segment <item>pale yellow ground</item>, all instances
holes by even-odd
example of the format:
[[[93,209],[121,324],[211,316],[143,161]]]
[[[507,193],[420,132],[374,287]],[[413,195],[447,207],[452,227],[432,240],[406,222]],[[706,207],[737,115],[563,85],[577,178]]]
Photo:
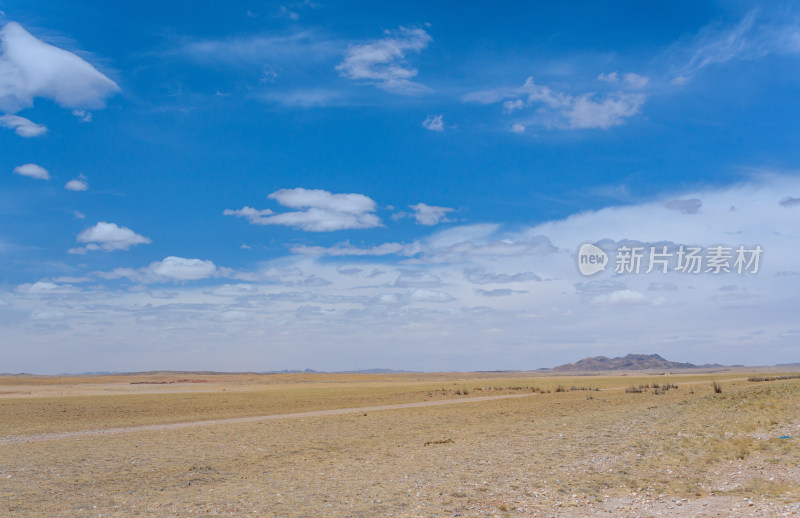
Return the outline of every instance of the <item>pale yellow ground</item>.
[[[683,376],[551,377],[498,374],[282,377],[166,374],[159,377],[0,379],[0,458],[0,516],[184,516],[192,514],[222,514],[232,516],[580,516],[584,515],[679,516],[777,516],[800,511],[800,379],[752,383],[739,372]],[[244,422],[192,425],[195,421],[450,400],[463,403]],[[8,442],[29,435],[184,422],[184,428],[141,429],[113,435],[66,435],[37,442]],[[658,396],[651,387],[640,393],[625,393],[626,386],[655,383],[680,385]],[[173,381],[192,378],[215,383],[130,384],[142,381]],[[466,402],[473,397],[527,395],[523,397]],[[722,394],[713,394],[711,379],[722,380]]]

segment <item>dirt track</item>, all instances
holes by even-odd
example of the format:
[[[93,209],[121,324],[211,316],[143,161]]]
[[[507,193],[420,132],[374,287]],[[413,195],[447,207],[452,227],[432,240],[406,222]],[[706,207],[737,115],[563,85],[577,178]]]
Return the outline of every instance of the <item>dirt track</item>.
[[[534,396],[535,392],[530,394],[513,394],[493,396],[485,396],[459,399],[428,401],[388,405],[322,410],[293,413],[206,420],[162,424],[142,425],[102,429],[11,436],[0,438],[0,446],[6,445],[56,440],[99,436],[149,431],[158,431],[217,425],[259,422],[264,421],[356,413],[433,406],[457,404]]]

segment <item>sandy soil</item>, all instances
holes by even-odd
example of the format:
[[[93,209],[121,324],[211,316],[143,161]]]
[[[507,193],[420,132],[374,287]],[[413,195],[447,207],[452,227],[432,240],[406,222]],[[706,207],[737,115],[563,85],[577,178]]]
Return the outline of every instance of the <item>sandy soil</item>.
[[[7,516],[348,516],[359,517],[466,516],[800,516],[800,380],[755,383],[723,377],[723,394],[714,394],[709,379],[671,377],[680,387],[659,395],[651,385],[665,378],[622,380],[617,377],[519,381],[483,378],[448,382],[449,392],[433,393],[444,384],[416,385],[420,381],[353,383],[340,390],[325,384],[235,393],[235,385],[217,385],[224,395],[188,390],[157,395],[31,397],[0,399],[0,409],[13,409],[16,423],[0,442],[0,516]],[[216,405],[263,399],[266,408],[304,409],[324,394],[327,408],[208,419],[219,414]],[[142,402],[180,412],[205,409],[185,422],[151,422],[149,414],[127,413]],[[64,429],[63,409],[92,416],[91,427]],[[566,386],[564,391],[534,392],[510,386],[531,382],[543,387]],[[127,416],[130,426],[98,427],[104,416]],[[365,397],[396,404],[345,405]],[[640,394],[618,389],[625,384],[648,384]],[[43,419],[51,419],[53,432],[35,433]],[[454,387],[467,386],[470,396],[454,396]],[[102,413],[92,413],[92,404],[102,407]],[[397,398],[446,398],[405,401]]]

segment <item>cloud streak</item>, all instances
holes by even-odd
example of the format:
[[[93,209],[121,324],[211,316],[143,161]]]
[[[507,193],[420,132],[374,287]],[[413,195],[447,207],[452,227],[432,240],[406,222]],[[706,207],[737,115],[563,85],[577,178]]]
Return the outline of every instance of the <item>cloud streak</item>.
[[[418,75],[417,69],[410,67],[405,61],[406,56],[413,53],[417,54],[426,48],[433,39],[423,28],[411,28],[401,27],[394,31],[386,31],[386,37],[365,43],[351,45],[345,53],[343,61],[336,67],[342,77],[375,85],[390,92],[405,95],[418,95],[428,92],[430,88],[411,80]]]
[[[2,115],[0,118],[0,126],[11,129],[19,136],[25,138],[30,138],[42,136],[47,132],[47,128],[21,116],[11,115]]]
[[[682,64],[678,67],[672,82],[679,85],[686,83],[703,70],[709,67],[723,65],[736,60],[757,60],[772,54],[779,55],[800,53],[800,27],[788,17],[784,19],[769,18],[757,10],[753,10],[744,16],[740,22],[731,27],[725,27],[718,24],[710,24],[703,28],[694,36],[678,42],[665,53],[670,61]]]

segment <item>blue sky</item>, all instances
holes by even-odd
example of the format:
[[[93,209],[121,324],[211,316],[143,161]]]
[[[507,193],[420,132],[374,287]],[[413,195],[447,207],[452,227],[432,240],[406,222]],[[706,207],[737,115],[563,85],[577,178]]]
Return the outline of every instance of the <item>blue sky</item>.
[[[26,2],[0,1],[0,348],[0,371],[37,373],[166,369],[271,370],[302,368],[336,370],[378,367],[421,370],[539,368],[590,356],[652,351],[680,361],[759,364],[797,361],[800,333],[791,309],[797,304],[800,197],[798,113],[800,109],[800,12],[790,3],[674,2],[657,6],[631,2],[519,2],[496,6],[474,3],[231,2],[208,6],[189,3]],[[757,273],[615,273],[615,250],[625,243],[636,246],[763,248]],[[577,269],[577,250],[584,243],[596,243],[610,254],[610,268],[586,278]]]

